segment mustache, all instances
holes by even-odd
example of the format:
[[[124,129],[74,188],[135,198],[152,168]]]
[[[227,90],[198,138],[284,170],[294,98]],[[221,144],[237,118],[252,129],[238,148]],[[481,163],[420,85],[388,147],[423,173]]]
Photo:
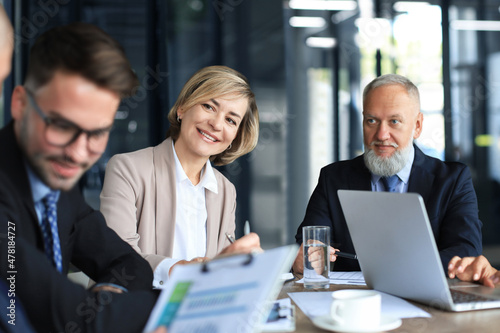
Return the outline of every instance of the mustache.
[[[398,149],[399,145],[395,143],[386,143],[382,141],[373,141],[369,143],[369,147],[372,147],[378,145],[382,145],[391,146]]]
[[[47,159],[52,161],[60,163],[69,165],[73,167],[80,167],[84,169],[85,169],[88,167],[88,163],[80,163],[76,162],[70,157],[66,155],[61,155],[63,156],[58,155],[60,156],[47,156]]]

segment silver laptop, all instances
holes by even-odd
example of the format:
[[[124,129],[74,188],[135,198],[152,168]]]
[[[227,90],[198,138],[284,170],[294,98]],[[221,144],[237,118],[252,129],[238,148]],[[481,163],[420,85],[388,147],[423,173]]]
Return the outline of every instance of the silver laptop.
[[[452,311],[464,311],[493,308],[500,308],[500,288],[489,288],[477,284],[448,279],[444,271],[422,197],[418,194],[339,190],[338,194],[343,211],[365,280],[370,288],[445,310]]]

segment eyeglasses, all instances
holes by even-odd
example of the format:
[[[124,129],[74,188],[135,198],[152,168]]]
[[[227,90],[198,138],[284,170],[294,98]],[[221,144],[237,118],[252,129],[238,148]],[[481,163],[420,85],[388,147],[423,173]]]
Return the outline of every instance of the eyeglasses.
[[[31,92],[26,89],[27,94],[30,105],[34,108],[45,124],[45,137],[48,143],[54,146],[63,147],[70,145],[72,143],[83,133],[87,136],[87,149],[93,153],[101,153],[105,151],[107,143],[112,126],[105,128],[93,130],[85,130],[68,120],[61,118],[52,118],[46,115],[37,104]]]

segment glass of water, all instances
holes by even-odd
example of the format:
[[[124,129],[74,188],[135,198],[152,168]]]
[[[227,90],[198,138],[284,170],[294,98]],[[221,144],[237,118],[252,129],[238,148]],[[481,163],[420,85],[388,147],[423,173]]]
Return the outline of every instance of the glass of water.
[[[304,274],[303,272],[304,283],[304,287],[308,289],[312,289],[329,288],[330,255],[329,251],[330,237],[330,227],[324,226],[308,226],[303,228]]]

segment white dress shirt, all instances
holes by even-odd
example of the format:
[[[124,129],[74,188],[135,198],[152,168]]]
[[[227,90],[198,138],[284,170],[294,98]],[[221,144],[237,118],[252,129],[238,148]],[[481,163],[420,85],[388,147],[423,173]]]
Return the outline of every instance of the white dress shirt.
[[[166,258],[158,265],[154,272],[154,277],[153,286],[160,289],[168,279],[168,275],[170,268],[180,260],[190,260],[197,257],[204,257],[206,252],[207,233],[206,230],[207,212],[205,200],[205,189],[206,189],[218,194],[217,181],[209,160],[201,171],[200,182],[194,186],[185,173],[178,158],[172,142],[176,171],[176,215],[175,232],[172,258]]]

